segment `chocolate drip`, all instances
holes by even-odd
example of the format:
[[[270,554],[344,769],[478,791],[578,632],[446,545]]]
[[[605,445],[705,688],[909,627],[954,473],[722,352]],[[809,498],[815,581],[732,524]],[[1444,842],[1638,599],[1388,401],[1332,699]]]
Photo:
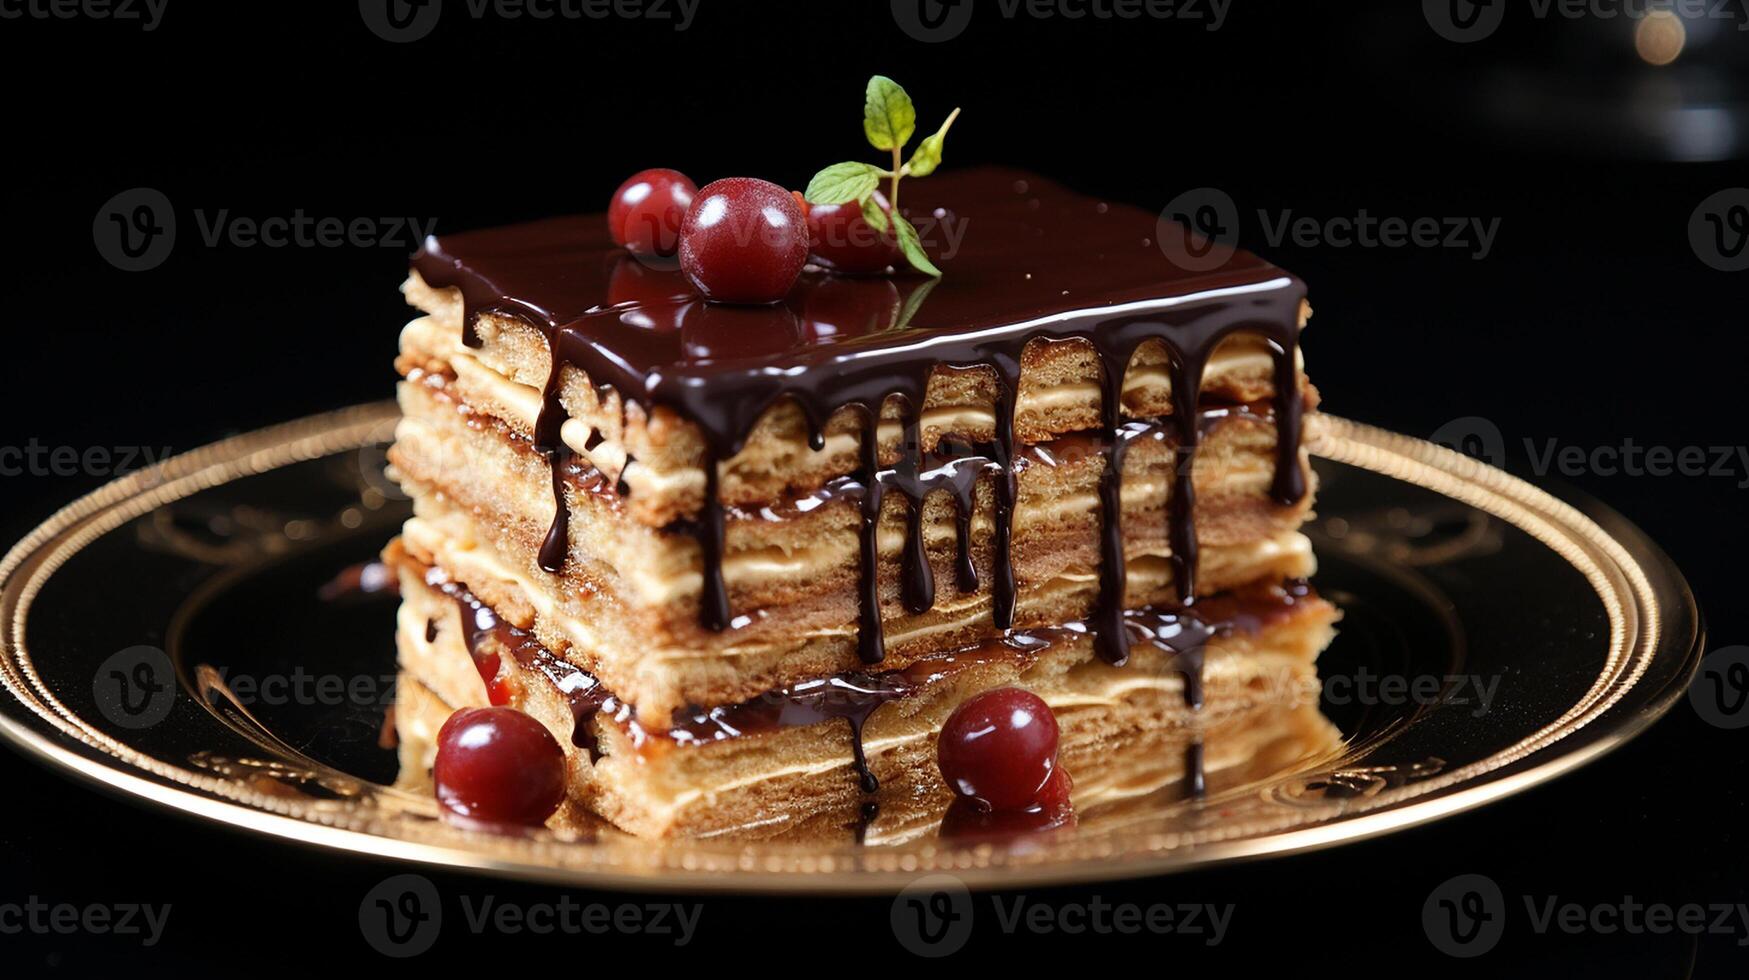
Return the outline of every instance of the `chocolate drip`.
[[[1122,663],[1129,651],[1121,526],[1121,479],[1126,446],[1153,425],[1170,431],[1177,454],[1168,513],[1172,576],[1181,605],[1195,605],[1197,553],[1192,468],[1204,427],[1197,399],[1207,362],[1222,340],[1241,332],[1264,338],[1274,358],[1276,457],[1272,496],[1289,505],[1306,492],[1299,459],[1302,400],[1295,358],[1303,283],[1245,251],[1213,270],[1191,272],[1174,267],[1152,243],[1157,216],[1134,208],[1101,205],[1017,171],[974,170],[940,175],[923,186],[921,215],[964,223],[969,233],[938,284],[909,279],[860,281],[808,275],[783,305],[736,309],[697,301],[677,273],[638,268],[611,246],[598,216],[566,218],[427,241],[414,266],[429,285],[459,288],[464,302],[464,342],[478,347],[477,320],[485,312],[518,318],[545,332],[553,356],[538,430],[556,471],[569,461],[559,450],[561,370],[567,364],[626,401],[673,410],[696,425],[706,444],[707,492],[696,528],[705,564],[700,620],[714,630],[734,622],[722,576],[723,516],[716,465],[737,455],[757,419],[780,400],[792,400],[808,420],[810,446],[823,447],[824,421],[849,408],[862,419],[859,652],[865,664],[884,658],[878,583],[878,519],[886,486],[896,485],[911,501],[901,562],[901,601],[913,614],[933,605],[935,586],[920,527],[924,499],[937,485],[916,433],[930,375],[939,368],[994,368],[996,437],[989,457],[961,459],[947,482],[956,492],[956,582],[963,591],[979,586],[970,555],[971,491],[980,472],[994,476],[991,602],[995,627],[1011,628],[1018,592],[1009,548],[1015,496],[1015,414],[1023,353],[1030,344],[1089,343],[1103,368],[1100,604],[1089,621],[1105,659]],[[1121,418],[1122,377],[1141,343],[1158,340],[1168,351],[1173,413],[1135,429]],[[903,459],[888,471],[879,467],[876,431],[881,405],[895,395],[907,405]],[[830,284],[835,317],[817,317],[810,298]],[[897,321],[890,314],[895,287],[910,294]],[[555,571],[564,558],[543,548],[542,566]]]
[[[1207,788],[1206,783],[1205,750],[1201,739],[1188,744],[1185,753],[1185,766],[1184,789],[1185,795],[1194,798],[1203,798],[1206,794]]]
[[[993,578],[991,594],[992,618],[996,628],[1006,630],[1012,628],[1018,591],[1011,555],[1012,518],[1017,494],[1016,474],[1013,467],[1014,413],[1020,373],[1020,355],[1015,352],[993,352],[991,361],[998,371],[998,390],[995,401],[997,457],[994,461],[996,470],[993,554]]]
[[[860,503],[859,544],[859,615],[858,648],[859,658],[863,664],[878,664],[885,656],[884,630],[880,607],[878,529],[885,485],[878,479],[879,468],[877,431],[878,410],[859,405],[863,420],[861,443],[862,471],[865,475]]]
[[[880,813],[879,802],[873,799],[864,800],[860,808],[857,822],[854,829],[854,840],[859,845],[865,844],[868,832]]]
[[[901,560],[902,592],[907,610],[917,615],[932,608],[935,596],[935,579],[925,545],[923,516],[927,498],[938,491],[950,492],[955,508],[956,544],[956,588],[963,594],[977,591],[978,577],[971,551],[970,525],[976,501],[976,490],[980,476],[996,467],[992,457],[976,454],[973,449],[944,439],[932,452],[910,451],[918,439],[915,419],[907,423],[905,441],[898,466],[880,472],[877,480],[902,492],[910,502],[905,549]]]
[[[933,572],[925,546],[923,519],[929,488],[920,478],[918,460],[923,456],[919,431],[920,406],[908,406],[903,428],[904,432],[900,448],[901,458],[898,470],[893,473],[910,502],[907,524],[906,541],[901,559],[901,594],[906,609],[913,614],[925,613],[934,605],[935,587]]]
[[[568,559],[569,549],[569,507],[565,492],[566,473],[573,453],[561,443],[543,451],[550,465],[551,479],[555,508],[555,515],[544,538],[537,557],[541,568],[550,573],[562,572]]]
[[[707,455],[703,462],[705,474],[705,504],[702,520],[698,522],[698,539],[703,557],[704,579],[701,597],[701,622],[710,630],[721,631],[730,624],[731,611],[727,589],[722,570],[722,558],[725,534],[723,509],[719,500],[719,466],[715,455]]]

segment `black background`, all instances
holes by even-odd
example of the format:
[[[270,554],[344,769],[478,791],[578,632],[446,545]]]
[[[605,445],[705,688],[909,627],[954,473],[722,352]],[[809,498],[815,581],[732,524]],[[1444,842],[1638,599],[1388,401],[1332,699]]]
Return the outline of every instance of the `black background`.
[[[1328,410],[1424,437],[1455,417],[1484,416],[1502,428],[1512,468],[1528,471],[1525,440],[1575,446],[1730,446],[1744,443],[1745,274],[1710,270],[1689,246],[1689,215],[1713,191],[1748,184],[1743,159],[1672,163],[1627,129],[1627,98],[1687,76],[1637,64],[1619,29],[1578,22],[1518,23],[1475,45],[1442,41],[1411,2],[1372,12],[1339,5],[1235,1],[1219,31],[1203,20],[1003,19],[988,0],[960,38],[924,45],[900,32],[886,2],[705,2],[688,31],[663,21],[474,19],[454,0],[428,38],[391,45],[368,31],[355,4],[170,4],[157,29],[87,18],[0,19],[0,73],[6,97],[4,435],[5,445],[193,447],[234,432],[389,395],[408,240],[376,248],[206,246],[194,216],[415,218],[451,230],[603,206],[618,180],[644,166],[675,166],[700,180],[750,173],[800,187],[819,165],[866,154],[858,125],[862,84],[871,72],[895,76],[916,98],[924,127],[962,105],[946,165],[1000,162],[1035,169],[1088,192],[1156,209],[1187,188],[1217,186],[1239,202],[1243,243],[1307,279],[1318,312],[1305,347]],[[1745,902],[1743,735],[1707,727],[1684,702],[1642,739],[1560,782],[1439,824],[1320,854],[1034,898],[1238,902],[1235,932],[1213,952],[1173,937],[976,935],[958,962],[987,967],[1048,947],[1074,968],[1172,969],[1283,959],[1316,969],[1442,965],[1421,931],[1420,907],[1431,888],[1459,872],[1487,873],[1510,894],[1556,894],[1579,901]],[[105,798],[9,755],[0,756],[0,900],[172,902],[170,934],[155,950],[101,937],[0,936],[11,975],[118,965],[145,971],[378,967],[355,924],[358,899],[395,866],[293,849]],[[887,929],[888,900],[706,898],[699,939],[677,952],[640,937],[475,937],[453,929],[425,959],[519,972],[550,960],[580,972],[736,966],[791,973],[910,961]],[[1749,538],[1742,468],[1730,477],[1565,475],[1645,528],[1684,568],[1708,617],[1711,649],[1746,641],[1738,559]],[[1749,937],[1529,936],[1519,929],[1482,964],[1516,974],[1567,962],[1602,975],[1727,975]],[[1493,250],[1271,245],[1255,215],[1499,218]],[[181,224],[175,249],[158,269],[130,274],[111,268],[93,247],[92,218],[114,193],[143,185],[169,196]],[[0,530],[13,539],[102,477],[5,476]],[[433,873],[443,892],[546,900],[548,890]],[[1749,33],[1723,39],[1740,67]],[[1741,68],[1723,92],[1743,98]]]

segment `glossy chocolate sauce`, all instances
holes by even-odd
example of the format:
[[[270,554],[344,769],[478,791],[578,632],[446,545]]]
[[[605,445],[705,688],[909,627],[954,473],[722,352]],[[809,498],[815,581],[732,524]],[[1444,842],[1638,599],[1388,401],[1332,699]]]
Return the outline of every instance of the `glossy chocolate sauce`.
[[[871,665],[885,657],[878,598],[875,532],[882,496],[891,487],[912,503],[901,590],[907,609],[926,608],[935,595],[916,516],[927,493],[949,488],[969,528],[970,484],[987,472],[995,483],[993,614],[998,629],[1011,626],[1016,588],[1008,544],[1015,493],[1013,413],[1023,351],[1029,343],[1080,339],[1094,345],[1103,366],[1103,454],[1100,604],[1092,622],[1105,658],[1119,663],[1127,656],[1121,516],[1116,505],[1126,447],[1155,427],[1167,433],[1181,456],[1169,509],[1174,579],[1181,602],[1194,601],[1196,556],[1190,465],[1203,433],[1197,402],[1204,366],[1220,341],[1241,331],[1265,338],[1275,358],[1277,456],[1273,496],[1284,505],[1299,501],[1306,489],[1298,458],[1302,404],[1294,358],[1303,283],[1253,255],[1236,251],[1214,270],[1188,273],[1167,260],[1155,243],[1156,215],[1079,196],[1029,174],[996,168],[938,174],[920,183],[911,202],[946,276],[941,279],[855,279],[809,274],[782,304],[751,309],[700,302],[675,272],[643,266],[612,246],[599,215],[578,216],[427,240],[413,266],[431,286],[459,288],[464,301],[464,340],[477,347],[476,318],[486,312],[519,317],[545,332],[554,355],[535,441],[559,470],[570,460],[558,433],[566,415],[559,398],[563,366],[580,368],[598,389],[612,388],[628,401],[673,409],[697,425],[708,445],[706,506],[695,527],[704,557],[703,623],[720,631],[732,620],[721,568],[724,511],[716,493],[717,464],[739,452],[754,422],[780,398],[800,405],[818,447],[824,422],[840,409],[853,409],[863,426],[860,653]],[[992,367],[998,376],[996,440],[978,456],[928,460],[917,450],[917,417],[932,370]],[[1153,338],[1169,348],[1174,412],[1137,430],[1122,420],[1118,392],[1134,351]],[[884,400],[897,395],[906,406],[906,460],[884,471],[879,465],[873,432]],[[561,480],[554,478],[558,514],[540,555],[543,568],[562,569],[568,541]],[[963,530],[956,586],[976,588]]]

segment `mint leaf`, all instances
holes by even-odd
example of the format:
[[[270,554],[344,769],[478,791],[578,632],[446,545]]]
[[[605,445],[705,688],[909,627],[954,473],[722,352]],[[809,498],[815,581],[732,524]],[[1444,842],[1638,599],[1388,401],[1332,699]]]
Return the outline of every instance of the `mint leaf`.
[[[886,212],[879,204],[871,193],[860,201],[862,214],[866,222],[878,233],[884,233],[888,230],[889,224]]]
[[[903,88],[888,77],[877,75],[870,78],[866,88],[864,128],[866,137],[875,149],[887,151],[899,150],[909,141],[915,130],[915,108],[910,98]]]
[[[804,193],[805,199],[811,204],[839,204],[866,199],[876,188],[884,171],[872,165],[853,161],[847,161],[828,166],[817,173],[810,181]]]
[[[942,276],[941,270],[935,266],[923,248],[918,233],[908,220],[901,215],[895,213],[892,218],[901,250],[914,269],[929,276],[938,277]]]
[[[930,174],[940,165],[945,137],[949,129],[957,118],[960,110],[956,108],[947,118],[939,130],[923,139],[906,165],[906,173],[911,176],[922,177]]]

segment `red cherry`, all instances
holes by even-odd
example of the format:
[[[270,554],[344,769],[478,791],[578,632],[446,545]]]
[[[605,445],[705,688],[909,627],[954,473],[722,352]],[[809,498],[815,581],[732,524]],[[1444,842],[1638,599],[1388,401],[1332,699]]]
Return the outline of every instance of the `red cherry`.
[[[977,694],[960,705],[948,718],[938,740],[938,763],[946,785],[957,795],[977,802],[989,810],[1023,809],[1036,804],[1055,770],[1060,729],[1049,707],[1034,694],[1017,688],[999,688]]]
[[[889,225],[887,232],[880,232],[868,223],[857,201],[840,204],[812,205],[806,213],[812,254],[817,263],[838,272],[851,275],[878,275],[901,259],[901,251]],[[877,191],[873,199],[890,217],[891,207],[884,195]]]
[[[676,252],[682,219],[697,191],[696,185],[685,175],[671,169],[655,168],[638,172],[621,184],[610,201],[607,218],[610,234],[614,242],[636,254],[668,256]]]
[[[808,249],[806,222],[791,192],[769,182],[751,178],[725,178],[702,188],[681,223],[679,255],[683,271],[707,299],[724,303],[762,304],[778,302],[787,294],[805,263]]]
[[[989,810],[970,798],[957,798],[948,807],[941,824],[940,833],[941,837],[973,840],[1012,838],[1076,825],[1076,817],[1070,801],[1070,781],[1065,770],[1057,769],[1041,792],[1041,801],[1023,809]]]
[[[507,707],[468,708],[455,712],[440,729],[433,773],[438,801],[456,815],[491,822],[539,825],[557,810],[565,796],[566,774],[564,753],[548,730],[532,717]]]

